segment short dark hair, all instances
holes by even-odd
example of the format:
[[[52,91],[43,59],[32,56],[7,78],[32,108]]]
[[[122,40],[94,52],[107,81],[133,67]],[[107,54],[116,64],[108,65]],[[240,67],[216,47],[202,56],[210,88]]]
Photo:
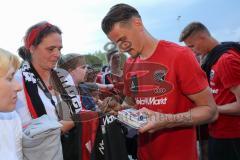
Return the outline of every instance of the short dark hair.
[[[115,23],[120,22],[125,22],[125,23],[133,17],[136,17],[141,18],[141,17],[138,12],[135,8],[127,4],[126,4],[120,3],[122,4],[118,4],[111,7],[109,11],[103,19],[102,22],[101,26],[104,33],[107,34],[111,31]]]
[[[210,33],[206,26],[199,22],[192,22],[186,26],[183,30],[180,35],[179,42],[182,42],[190,36],[198,32],[204,31],[205,32],[209,34],[210,36]]]

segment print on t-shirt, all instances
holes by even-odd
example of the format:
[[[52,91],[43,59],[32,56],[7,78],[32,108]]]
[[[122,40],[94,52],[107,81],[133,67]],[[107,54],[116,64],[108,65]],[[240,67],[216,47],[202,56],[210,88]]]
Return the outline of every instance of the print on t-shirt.
[[[151,97],[154,95],[155,98],[162,96],[166,94],[171,91],[173,87],[172,84],[165,80],[165,77],[167,73],[167,68],[164,66],[158,63],[148,62],[142,62],[133,64],[134,66],[129,65],[129,67],[125,69],[127,72],[130,66],[132,70],[126,73],[126,78],[128,81],[131,93],[135,96],[138,97]]]

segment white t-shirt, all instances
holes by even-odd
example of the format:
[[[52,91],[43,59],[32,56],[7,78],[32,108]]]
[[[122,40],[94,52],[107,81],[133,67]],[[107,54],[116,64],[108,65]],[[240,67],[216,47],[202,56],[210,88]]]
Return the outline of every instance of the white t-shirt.
[[[18,93],[18,99],[16,105],[16,110],[18,113],[21,119],[22,123],[22,125],[24,128],[31,123],[32,119],[30,112],[29,112],[27,104],[26,99],[24,92],[24,89],[19,92]],[[56,112],[55,106],[51,103],[51,101],[44,93],[40,87],[38,87],[38,91],[39,95],[40,96],[43,103],[48,116],[57,120],[58,120],[58,118]],[[23,81],[22,74],[20,70],[18,70],[15,75],[15,79],[23,86]],[[52,97],[55,102],[56,105],[57,103],[56,96],[55,98],[54,96]]]
[[[19,116],[15,111],[11,112],[0,112],[0,159],[9,160],[22,160],[22,130],[21,121]]]

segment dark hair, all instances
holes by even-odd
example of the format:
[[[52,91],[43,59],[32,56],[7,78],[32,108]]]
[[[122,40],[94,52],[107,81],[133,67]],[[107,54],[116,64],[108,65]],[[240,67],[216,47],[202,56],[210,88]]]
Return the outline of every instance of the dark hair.
[[[179,42],[182,42],[190,36],[198,32],[202,32],[203,31],[209,34],[210,36],[210,33],[206,26],[205,27],[202,23],[198,22],[193,22],[189,24],[183,29],[183,31],[181,33],[179,40]]]
[[[103,65],[101,69],[102,74],[103,73],[106,73],[109,67],[109,65]]]
[[[109,11],[103,19],[102,22],[101,26],[104,33],[107,34],[111,31],[115,23],[120,22],[126,23],[129,20],[133,17],[137,17],[141,18],[141,17],[138,12],[135,8],[127,4],[126,4],[120,3],[122,4],[118,4],[111,7]]]
[[[97,74],[100,72],[98,71],[91,66],[89,66],[91,65],[87,66],[87,69],[85,82],[95,82]]]
[[[25,45],[19,48],[18,51],[19,56],[24,60],[31,61],[31,54],[29,50],[30,49],[26,47],[26,40],[33,30],[34,30],[38,29],[39,31],[36,36],[35,36],[31,45],[35,46],[39,45],[42,41],[43,38],[52,33],[57,33],[61,35],[62,33],[62,31],[56,26],[49,23],[45,21],[41,22],[40,22],[30,27],[27,31],[24,37],[24,41]]]

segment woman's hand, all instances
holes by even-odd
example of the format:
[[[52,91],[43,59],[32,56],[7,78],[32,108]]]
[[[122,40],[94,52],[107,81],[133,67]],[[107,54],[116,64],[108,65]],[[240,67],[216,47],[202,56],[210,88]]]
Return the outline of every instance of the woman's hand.
[[[62,134],[63,134],[69,131],[70,130],[75,126],[73,121],[71,120],[66,121],[62,120],[60,122],[63,126],[62,125],[61,130]]]
[[[121,110],[121,106],[114,97],[108,97],[104,99],[100,106],[100,110],[104,113],[109,113],[115,115],[117,115],[119,110]]]

